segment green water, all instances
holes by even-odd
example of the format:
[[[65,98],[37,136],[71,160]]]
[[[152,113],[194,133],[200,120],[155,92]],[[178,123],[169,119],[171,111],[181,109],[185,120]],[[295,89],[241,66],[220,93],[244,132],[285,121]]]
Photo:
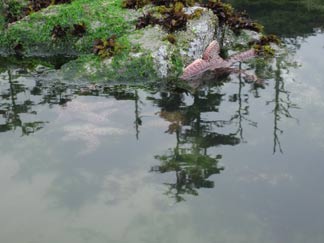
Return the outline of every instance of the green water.
[[[0,242],[7,243],[104,243],[176,243],[324,243],[324,70],[324,34],[321,30],[324,22],[314,23],[309,20],[315,17],[313,10],[303,11],[304,15],[295,14],[295,9],[284,3],[294,2],[298,8],[304,8],[304,1],[273,1],[283,4],[281,10],[295,16],[294,22],[299,23],[296,32],[284,32],[280,27],[272,31],[282,35],[290,53],[280,55],[265,66],[255,63],[245,64],[241,67],[253,71],[265,80],[265,87],[255,87],[236,74],[219,78],[218,82],[208,82],[192,93],[169,85],[143,85],[127,84],[111,86],[76,85],[56,77],[54,70],[35,65],[35,61],[1,60],[0,73],[0,226]],[[251,1],[251,14],[261,21],[267,18],[263,8],[269,7],[270,1]],[[52,66],[59,67],[61,62],[54,59]],[[308,14],[306,22],[296,20]],[[269,17],[265,24],[272,26]],[[279,18],[273,18],[274,27]]]

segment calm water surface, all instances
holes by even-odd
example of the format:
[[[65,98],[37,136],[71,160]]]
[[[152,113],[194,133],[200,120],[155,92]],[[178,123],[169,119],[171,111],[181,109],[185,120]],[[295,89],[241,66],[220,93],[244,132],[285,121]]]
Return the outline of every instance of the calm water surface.
[[[169,87],[157,87],[153,85],[79,86],[55,79],[53,70],[39,67],[34,69],[22,64],[1,64],[0,71],[0,226],[0,242],[9,243],[104,243],[162,243],[167,242],[198,243],[320,243],[324,242],[324,68],[324,34],[320,29],[324,24],[305,22],[305,30],[294,33],[280,32],[288,44],[289,53],[277,57],[265,67],[255,63],[242,65],[265,79],[265,87],[254,87],[235,74],[225,77],[217,83],[207,83],[192,93]],[[50,82],[45,80],[46,75],[52,77]]]

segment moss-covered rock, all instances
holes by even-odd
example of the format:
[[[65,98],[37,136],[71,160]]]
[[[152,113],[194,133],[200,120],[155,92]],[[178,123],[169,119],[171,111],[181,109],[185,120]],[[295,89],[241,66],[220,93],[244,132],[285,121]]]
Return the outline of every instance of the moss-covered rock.
[[[24,47],[24,56],[33,56],[56,55],[60,54],[71,55],[91,53],[94,39],[107,37],[113,34],[121,37],[134,29],[134,27],[131,23],[132,19],[127,19],[122,16],[129,16],[129,10],[121,8],[119,0],[98,0],[94,1],[84,0],[73,0],[70,4],[52,5],[40,11],[31,14],[20,20],[10,24],[8,26],[0,37],[0,47],[3,53],[12,54],[15,46],[19,43]],[[76,37],[71,34],[74,24],[81,24],[82,22],[86,27],[86,33],[82,38]],[[66,29],[67,35],[61,38],[53,38],[53,28],[58,25]]]
[[[50,6],[27,16],[15,22],[5,25],[5,18],[0,19],[0,32],[2,25],[3,30],[0,36],[0,55],[7,55],[18,54],[24,56],[55,56],[60,55],[77,56],[78,58],[67,63],[58,72],[60,77],[70,80],[105,81],[144,81],[162,78],[178,77],[182,73],[184,66],[201,57],[203,52],[210,42],[215,39],[218,28],[218,18],[211,10],[197,6],[184,8],[186,16],[189,16],[184,28],[170,32],[164,25],[147,26],[142,29],[136,29],[136,20],[144,14],[154,11],[159,14],[156,10],[161,7],[149,5],[137,10],[126,9],[122,7],[122,0],[98,0],[94,1],[84,0],[74,0],[70,3]],[[116,36],[116,42],[119,48],[113,55],[106,55],[98,56],[93,53],[93,44],[96,39],[98,43],[103,43],[112,36]],[[252,34],[244,34],[238,38],[231,32],[226,32],[224,41],[227,47],[234,47],[248,42]],[[75,25],[84,28],[78,35],[74,34]],[[12,2],[18,0],[6,0]]]

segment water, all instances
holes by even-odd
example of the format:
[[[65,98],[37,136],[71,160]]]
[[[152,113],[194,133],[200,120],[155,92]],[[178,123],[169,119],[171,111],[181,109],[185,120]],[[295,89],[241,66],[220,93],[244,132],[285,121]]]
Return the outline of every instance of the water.
[[[170,86],[134,85],[99,86],[70,84],[60,80],[48,82],[42,78],[44,73],[55,74],[50,69],[34,70],[32,66],[16,62],[0,66],[0,194],[0,241],[8,243],[19,242],[59,242],[63,243],[82,242],[100,243],[105,242],[159,243],[164,242],[207,243],[211,242],[324,243],[324,195],[323,191],[324,155],[323,119],[324,115],[324,70],[324,34],[317,23],[313,29],[283,36],[288,44],[289,54],[277,58],[266,67],[253,63],[242,67],[256,70],[257,74],[267,79],[265,87],[256,87],[246,82],[240,76],[235,74],[222,78],[224,82],[206,84],[193,94]]]

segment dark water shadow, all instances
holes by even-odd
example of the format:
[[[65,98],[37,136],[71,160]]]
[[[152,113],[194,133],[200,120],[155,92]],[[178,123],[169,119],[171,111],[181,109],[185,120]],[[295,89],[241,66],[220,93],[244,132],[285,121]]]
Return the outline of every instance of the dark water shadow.
[[[320,0],[298,0],[300,1],[283,0],[279,1],[275,0],[255,0],[251,1],[247,0],[227,0],[224,2],[229,2],[237,9],[241,11],[245,10],[253,19],[258,21],[263,24],[267,33],[275,34],[285,38],[292,39],[298,37],[305,37],[313,34],[317,28],[323,28],[324,18],[324,2]]]

